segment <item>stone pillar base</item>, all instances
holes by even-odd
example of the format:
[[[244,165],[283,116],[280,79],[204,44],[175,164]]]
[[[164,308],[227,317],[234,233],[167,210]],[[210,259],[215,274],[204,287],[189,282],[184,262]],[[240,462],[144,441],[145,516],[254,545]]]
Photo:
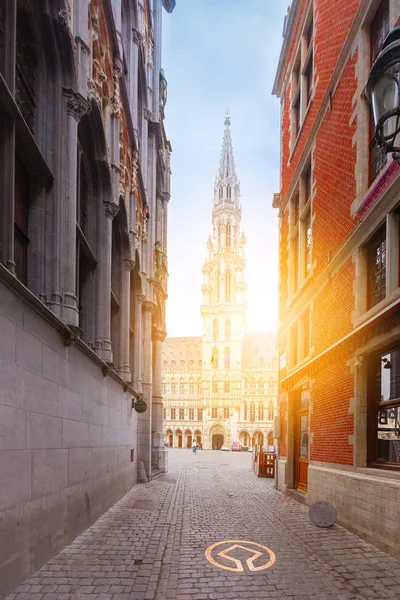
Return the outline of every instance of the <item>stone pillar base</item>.
[[[139,461],[138,465],[137,474],[137,483],[148,483],[149,480],[147,476],[143,461]]]
[[[154,468],[164,472],[168,472],[168,450],[165,446],[157,448],[152,448],[151,453],[151,460],[152,468]]]

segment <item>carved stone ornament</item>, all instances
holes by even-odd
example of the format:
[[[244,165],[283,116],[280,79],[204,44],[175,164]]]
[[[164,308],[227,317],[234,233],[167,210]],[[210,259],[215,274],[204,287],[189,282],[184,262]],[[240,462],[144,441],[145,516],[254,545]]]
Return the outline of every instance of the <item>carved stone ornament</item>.
[[[150,110],[146,108],[144,108],[144,118],[149,121],[150,119],[151,121],[151,118],[152,114]]]
[[[131,272],[134,269],[135,265],[135,261],[131,259],[124,259],[124,263],[125,269]]]
[[[113,64],[113,76],[114,80],[118,80],[122,77],[123,71],[123,66],[121,60],[117,58],[115,58]]]
[[[139,30],[135,29],[133,29],[133,41],[137,44],[139,45],[143,43],[143,36]]]
[[[89,109],[89,103],[79,94],[70,89],[66,91],[64,88],[64,94],[67,100],[67,110],[68,114],[72,116],[79,122],[80,120]]]
[[[119,210],[119,206],[116,204],[112,202],[104,202],[105,212],[106,217],[113,219],[117,214]]]

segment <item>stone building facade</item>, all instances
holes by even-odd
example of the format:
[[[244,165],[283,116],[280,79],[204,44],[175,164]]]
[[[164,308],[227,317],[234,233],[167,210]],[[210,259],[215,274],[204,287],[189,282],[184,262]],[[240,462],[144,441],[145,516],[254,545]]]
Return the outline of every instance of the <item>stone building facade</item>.
[[[330,501],[337,509],[340,522],[394,555],[400,556],[400,388],[400,291],[399,260],[400,168],[391,157],[383,155],[375,142],[370,107],[363,92],[370,68],[389,30],[399,21],[400,7],[396,0],[353,0],[335,4],[327,0],[300,0],[293,3],[285,22],[283,44],[273,91],[281,100],[281,188],[274,198],[274,206],[279,209],[280,236],[279,421],[275,434],[279,436],[278,487],[310,504],[318,500]]]
[[[175,0],[55,0],[50,2],[27,0],[0,0],[0,536],[0,596],[37,569],[113,504],[137,481],[138,461],[143,461],[142,480],[165,468],[161,389],[161,348],[165,333],[167,214],[170,185],[170,147],[163,125],[167,81],[161,68],[162,6],[171,13]],[[138,414],[145,401],[148,410]]]
[[[219,170],[215,183],[212,218],[212,233],[207,242],[207,257],[203,267],[203,304],[201,308],[203,337],[168,338],[164,344],[163,361],[164,434],[167,446],[190,447],[193,438],[201,441],[205,449],[219,448],[224,444],[228,445],[239,439],[245,447],[259,443],[272,445],[272,423],[275,405],[277,361],[275,333],[246,334],[246,305],[245,252],[246,238],[241,226],[240,186],[235,167],[230,129],[230,119],[227,114]]]

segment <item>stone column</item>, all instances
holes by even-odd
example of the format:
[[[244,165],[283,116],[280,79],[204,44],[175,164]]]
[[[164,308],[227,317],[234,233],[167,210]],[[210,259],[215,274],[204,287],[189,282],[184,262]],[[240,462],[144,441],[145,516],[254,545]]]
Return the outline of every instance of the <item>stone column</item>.
[[[120,364],[117,367],[119,375],[126,381],[131,381],[131,375],[129,349],[130,333],[130,318],[131,302],[130,293],[131,273],[134,267],[134,261],[130,259],[124,259],[124,266],[122,282],[121,305],[121,325],[119,349]]]
[[[144,363],[142,389],[143,399],[147,405],[147,410],[138,416],[138,443],[139,461],[143,462],[149,481],[151,478],[151,444],[152,422],[152,322],[152,316],[155,307],[153,303],[146,301],[143,304],[143,357]]]
[[[164,445],[163,422],[162,378],[162,344],[166,337],[166,332],[155,329],[153,329],[152,336],[153,357],[152,366],[153,371],[152,386],[152,465],[157,468],[165,472],[167,471],[167,450]]]
[[[142,393],[142,385],[143,377],[142,379],[143,349],[143,335],[142,312],[142,307],[146,297],[142,294],[137,294],[136,297],[135,332],[135,360],[133,377],[135,382],[135,389],[138,393]]]
[[[101,229],[100,257],[99,274],[99,282],[98,295],[99,309],[98,313],[99,317],[97,330],[98,332],[96,346],[101,348],[101,356],[104,361],[108,363],[113,363],[113,356],[111,340],[111,272],[112,266],[111,262],[112,258],[112,221],[118,212],[119,207],[112,202],[107,201],[103,203],[106,216],[102,218]]]
[[[77,201],[77,187],[76,183],[77,165],[78,122],[88,109],[88,103],[84,98],[69,88],[63,90],[66,100],[67,113],[66,142],[65,188],[64,237],[63,268],[63,284],[62,317],[67,324],[78,327],[79,323],[79,316],[76,292],[76,235]]]

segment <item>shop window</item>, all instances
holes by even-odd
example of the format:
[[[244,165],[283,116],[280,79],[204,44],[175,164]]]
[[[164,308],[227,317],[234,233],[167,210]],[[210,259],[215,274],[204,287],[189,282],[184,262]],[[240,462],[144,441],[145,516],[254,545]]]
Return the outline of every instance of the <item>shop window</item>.
[[[400,348],[396,348],[372,358],[369,362],[369,387],[368,394],[369,406],[368,449],[368,461],[371,466],[400,467]]]

